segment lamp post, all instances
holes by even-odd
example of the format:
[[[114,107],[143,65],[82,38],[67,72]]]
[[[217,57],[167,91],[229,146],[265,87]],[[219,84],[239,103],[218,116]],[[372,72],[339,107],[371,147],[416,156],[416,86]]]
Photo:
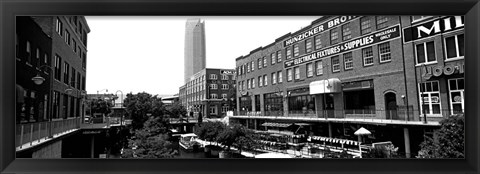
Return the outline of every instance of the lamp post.
[[[424,124],[427,124],[426,110],[423,105],[425,104],[424,98],[423,94],[424,96],[424,91],[426,90],[424,86],[424,89],[420,88],[421,92],[421,98],[420,96],[421,101],[423,117],[424,117]],[[422,84],[421,84],[422,86],[425,80],[426,82],[426,76],[425,78],[423,74],[421,79]],[[425,70],[425,77],[427,73],[427,68],[425,64],[423,64],[423,66]],[[431,98],[430,96],[429,98]]]
[[[50,97],[49,107],[48,107],[50,111],[48,120],[49,120],[49,132],[48,134],[50,139],[53,136],[52,131],[52,123],[53,105],[52,101],[53,101],[52,87],[53,83],[53,79],[51,76],[53,74],[53,70],[50,66],[46,65],[43,65],[39,67],[40,71],[42,68],[48,68],[49,72],[50,72],[50,82],[48,91],[49,99]],[[33,77],[31,80],[37,85],[41,85],[46,80],[38,73],[37,72],[37,76]]]
[[[124,115],[123,110],[123,92],[121,90],[117,90],[115,94],[116,96],[119,91],[121,94],[121,98],[120,96],[121,102],[121,106],[120,104],[121,108],[120,106],[121,110],[121,114],[122,112],[120,119],[120,124],[122,127],[123,123],[123,119]]]

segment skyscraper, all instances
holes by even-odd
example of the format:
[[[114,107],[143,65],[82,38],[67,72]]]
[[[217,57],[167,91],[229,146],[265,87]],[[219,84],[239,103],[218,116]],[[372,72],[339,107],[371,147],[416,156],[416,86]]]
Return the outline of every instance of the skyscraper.
[[[205,48],[205,35],[204,22],[202,22],[197,18],[195,19],[187,19],[185,33],[184,61],[184,83],[188,82],[190,77],[206,67]]]

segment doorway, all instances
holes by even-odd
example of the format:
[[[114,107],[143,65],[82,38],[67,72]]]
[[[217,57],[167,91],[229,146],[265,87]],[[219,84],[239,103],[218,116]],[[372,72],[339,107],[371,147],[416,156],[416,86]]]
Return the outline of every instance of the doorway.
[[[334,113],[335,115],[334,108],[334,101],[333,94],[324,94],[325,101],[324,106],[324,108],[323,108],[325,112],[327,117],[330,118],[334,118]]]
[[[397,108],[398,107],[396,101],[396,94],[392,92],[389,92],[384,95],[385,99],[385,104],[386,118],[389,119],[398,119]]]

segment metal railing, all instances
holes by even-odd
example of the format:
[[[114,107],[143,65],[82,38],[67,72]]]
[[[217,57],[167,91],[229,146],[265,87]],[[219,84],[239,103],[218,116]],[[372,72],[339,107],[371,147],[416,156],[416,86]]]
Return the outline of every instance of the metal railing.
[[[398,123],[419,122],[423,122],[424,118],[423,113],[426,113],[427,121],[432,121],[438,124],[438,121],[444,118],[457,113],[461,113],[461,110],[457,110],[453,111],[449,109],[436,110],[431,112],[427,111],[414,110],[410,108],[409,109],[403,108],[405,109],[387,110],[357,109],[335,110],[305,111],[288,111],[288,114],[285,115],[283,111],[238,111],[234,113],[234,116],[252,117],[269,117],[282,118],[305,119],[337,119],[355,121],[377,122],[386,123]]]
[[[20,149],[27,145],[30,146],[52,137],[75,129],[79,129],[81,122],[81,118],[68,118],[66,119],[56,120],[44,122],[40,122],[23,124],[16,124],[16,147]]]

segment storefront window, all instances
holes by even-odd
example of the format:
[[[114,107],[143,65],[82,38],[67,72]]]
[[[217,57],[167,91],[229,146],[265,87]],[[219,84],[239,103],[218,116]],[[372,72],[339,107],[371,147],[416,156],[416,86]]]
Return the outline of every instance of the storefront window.
[[[283,92],[278,92],[280,93],[273,93],[265,94],[264,97],[264,103],[265,111],[283,111]],[[273,114],[275,113],[271,113],[269,115]]]
[[[315,111],[315,100],[314,96],[308,95],[304,95],[300,96],[297,96],[289,97],[288,101],[289,103],[288,107],[289,111],[298,112]]]
[[[243,96],[245,97],[240,97],[240,109],[243,111],[251,111],[252,105],[252,101],[250,96]]]
[[[449,113],[454,114],[463,113],[464,111],[464,79],[462,78],[458,78],[460,79],[452,79],[448,80],[449,90],[450,96],[450,108],[451,112]]]
[[[421,83],[419,85],[420,91],[420,95],[421,109],[422,113],[421,114],[433,115],[434,114],[436,115],[441,114],[441,101],[439,87],[439,82],[437,81],[431,81],[433,82],[429,82]]]

